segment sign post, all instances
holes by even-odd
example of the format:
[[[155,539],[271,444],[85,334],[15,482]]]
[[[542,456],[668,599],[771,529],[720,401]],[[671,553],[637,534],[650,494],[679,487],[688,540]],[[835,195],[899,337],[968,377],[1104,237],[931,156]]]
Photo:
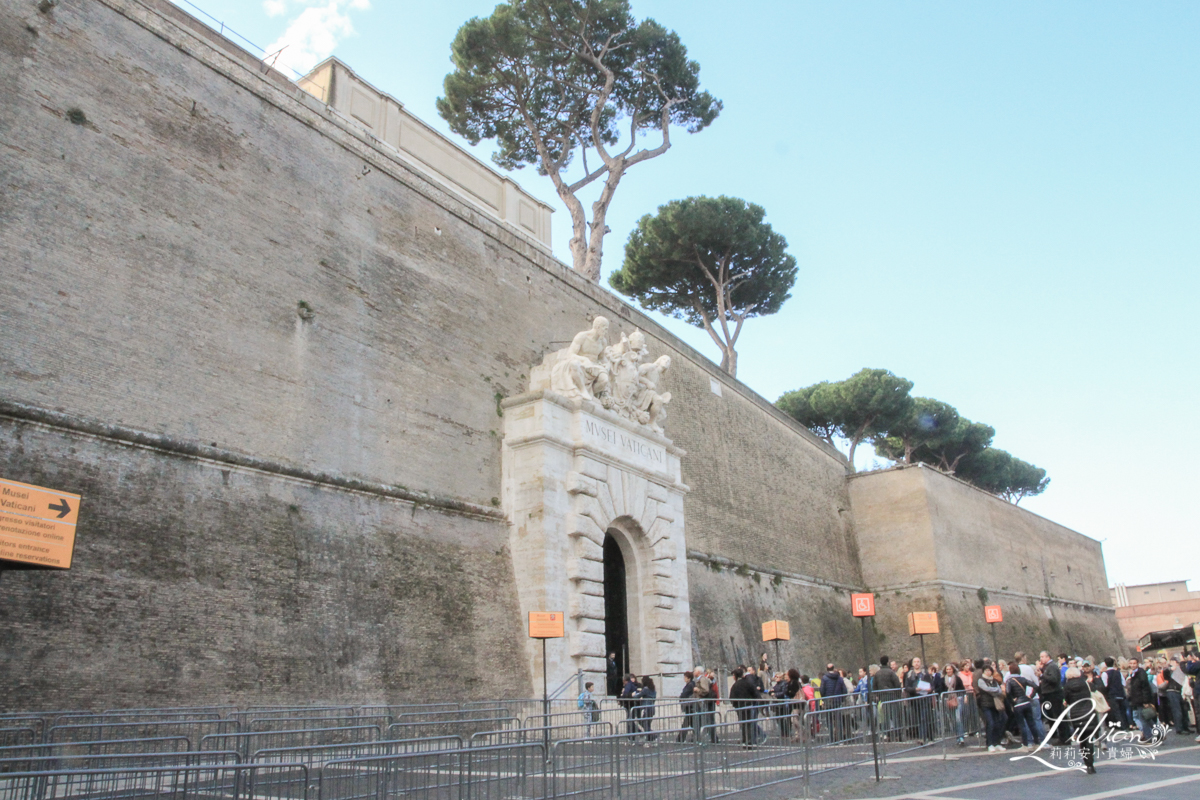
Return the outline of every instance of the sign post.
[[[75,494],[18,482],[0,479],[0,562],[12,562],[25,569],[69,569],[71,565],[75,535],[81,497]]]
[[[564,615],[560,612],[529,612],[529,637],[542,640],[543,692],[543,736],[546,754],[550,752],[549,745],[549,705],[546,648],[546,640],[550,638],[561,638],[565,637],[564,622]]]
[[[790,640],[790,626],[787,621],[779,620],[772,620],[762,624],[762,634],[764,642],[771,641],[775,641],[776,659],[776,671],[782,670],[779,641],[784,640]]]
[[[927,662],[923,637],[927,634],[936,634],[940,632],[936,612],[910,612],[908,618],[910,636],[916,636],[920,638],[922,666],[926,668]]]
[[[866,700],[871,726],[871,734],[873,757],[876,781],[880,782],[876,712],[872,696],[872,685],[873,681],[870,675],[870,658],[868,652],[868,641],[866,624],[867,618],[875,616],[874,593],[856,593],[851,595],[852,609],[853,616],[860,618],[862,627],[862,636],[865,665],[868,673],[867,682],[867,695]]]
[[[995,628],[996,624],[1002,622],[1003,618],[1001,606],[998,605],[984,606],[985,620],[989,625],[992,634],[994,654],[994,663],[999,664],[998,648]]]

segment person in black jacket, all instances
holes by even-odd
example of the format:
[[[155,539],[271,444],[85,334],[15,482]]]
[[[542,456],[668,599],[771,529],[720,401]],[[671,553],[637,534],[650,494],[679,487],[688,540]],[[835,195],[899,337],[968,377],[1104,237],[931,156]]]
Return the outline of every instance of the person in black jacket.
[[[1130,659],[1130,673],[1126,686],[1127,699],[1130,706],[1131,715],[1141,730],[1142,734],[1142,743],[1149,743],[1153,738],[1153,722],[1145,718],[1145,706],[1154,704],[1150,688],[1148,675],[1135,659]]]
[[[890,660],[887,655],[881,655],[880,660],[880,667],[874,676],[872,685],[873,699],[878,703],[884,703],[880,708],[879,735],[885,739],[891,736],[898,723],[894,709],[895,704],[889,705],[884,701],[900,699],[902,684],[898,675],[889,665]]]
[[[1063,717],[1064,705],[1064,692],[1061,680],[1060,665],[1046,651],[1042,651],[1039,660],[1041,671],[1039,686],[1039,692],[1042,702],[1041,706],[1047,732],[1054,729],[1053,743],[1059,746],[1065,746],[1071,733],[1070,722]],[[1059,721],[1056,728],[1055,721]]]
[[[729,692],[729,699],[737,714],[740,725],[742,745],[746,747],[753,747],[755,743],[757,725],[755,719],[757,715],[757,705],[761,697],[754,683],[740,666],[733,670],[734,683]]]
[[[1105,669],[1101,674],[1100,681],[1103,686],[1102,690],[1105,695],[1110,707],[1108,718],[1108,723],[1110,727],[1126,730],[1130,729],[1128,709],[1124,680],[1112,657],[1106,657],[1104,661]]]
[[[833,664],[829,663],[825,674],[821,677],[819,690],[821,694],[819,709],[823,711],[842,708],[845,700],[846,688],[844,680]],[[829,723],[828,729],[834,741],[840,741],[842,737],[842,720],[840,711],[835,710],[825,715]]]
[[[619,696],[623,688],[616,653],[610,653],[606,660],[606,693],[610,696]]]
[[[1077,667],[1070,667],[1067,671],[1064,686],[1066,713],[1076,730],[1087,774],[1096,774],[1094,763],[1094,754],[1095,746],[1092,740],[1101,725],[1100,717],[1095,713],[1095,707],[1091,695],[1091,686]]]
[[[1180,669],[1191,682],[1192,692],[1191,702],[1193,711],[1193,715],[1198,727],[1196,732],[1200,734],[1200,694],[1197,690],[1197,676],[1200,676],[1200,657],[1194,649],[1185,653],[1183,658],[1180,662]],[[1200,735],[1194,740],[1200,744]]]
[[[637,692],[641,688],[633,674],[626,674],[625,682],[618,701],[625,711],[627,716],[627,727],[629,733],[635,733],[640,729],[637,720],[639,716]]]
[[[685,671],[683,675],[685,683],[680,695],[681,704],[681,712],[685,717],[687,728],[681,728],[677,736],[677,742],[681,743],[686,741],[689,727],[695,732],[694,741],[699,742],[698,714],[696,708],[697,704],[693,699],[695,684],[693,671]]]

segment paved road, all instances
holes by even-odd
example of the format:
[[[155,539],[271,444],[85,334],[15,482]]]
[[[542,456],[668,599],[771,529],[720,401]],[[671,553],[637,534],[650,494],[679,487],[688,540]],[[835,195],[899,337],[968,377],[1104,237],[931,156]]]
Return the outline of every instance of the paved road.
[[[1076,771],[1055,772],[1030,759],[1014,762],[1009,759],[1016,753],[987,754],[979,748],[949,749],[945,761],[939,746],[891,760],[884,771],[885,780],[875,783],[872,768],[855,768],[813,777],[807,795],[814,800],[850,800],[857,797],[878,800],[1062,800],[1106,800],[1110,798],[1139,796],[1144,798],[1193,797],[1200,795],[1200,748],[1190,736],[1179,739],[1172,734],[1154,759],[1136,757],[1114,758],[1103,757],[1096,763],[1098,774],[1089,776]],[[795,786],[786,794],[792,798],[803,797],[803,790]]]

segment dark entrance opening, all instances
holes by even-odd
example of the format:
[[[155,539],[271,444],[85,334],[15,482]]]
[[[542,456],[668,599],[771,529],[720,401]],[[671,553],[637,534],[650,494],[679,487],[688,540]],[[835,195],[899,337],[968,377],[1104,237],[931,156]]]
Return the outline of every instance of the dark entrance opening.
[[[627,600],[626,571],[625,561],[618,542],[611,534],[607,534],[603,545],[605,628],[605,643],[607,654],[616,653],[619,676],[615,679],[610,673],[607,688],[609,695],[618,695],[622,687],[621,678],[630,671]]]

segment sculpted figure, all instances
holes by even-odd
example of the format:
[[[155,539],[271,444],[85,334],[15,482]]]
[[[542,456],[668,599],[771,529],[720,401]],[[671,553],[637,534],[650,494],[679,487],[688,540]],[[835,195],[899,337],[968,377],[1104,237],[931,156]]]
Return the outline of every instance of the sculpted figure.
[[[551,370],[551,388],[567,397],[581,396],[591,398],[606,392],[609,384],[608,370],[601,362],[607,346],[608,320],[598,315],[593,321],[591,328],[575,335],[570,346],[561,353],[558,361]]]
[[[638,367],[638,390],[634,399],[636,418],[639,423],[647,425],[658,433],[663,433],[661,422],[665,417],[665,406],[671,399],[671,393],[661,393],[657,391],[663,372],[670,367],[671,360],[669,355],[663,355],[654,361]]]
[[[644,334],[635,330],[633,334],[627,337],[623,334],[620,342],[606,349],[604,356],[604,361],[610,375],[608,394],[603,400],[604,407],[614,409],[620,412],[629,408],[639,385],[639,377],[638,366],[647,353]]]

